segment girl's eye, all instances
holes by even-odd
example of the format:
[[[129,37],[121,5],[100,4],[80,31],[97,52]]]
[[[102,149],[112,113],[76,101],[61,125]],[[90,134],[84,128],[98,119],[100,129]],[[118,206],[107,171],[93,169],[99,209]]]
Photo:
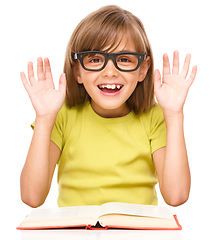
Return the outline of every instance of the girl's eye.
[[[101,63],[102,61],[102,60],[98,58],[94,58],[89,61],[92,63]]]
[[[118,61],[118,62],[129,63],[131,61],[127,58],[120,58]]]

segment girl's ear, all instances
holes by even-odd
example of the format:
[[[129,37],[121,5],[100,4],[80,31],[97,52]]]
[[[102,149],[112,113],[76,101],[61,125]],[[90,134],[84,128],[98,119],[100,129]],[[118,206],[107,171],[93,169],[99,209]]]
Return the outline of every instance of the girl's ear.
[[[151,64],[151,60],[150,56],[147,56],[147,57],[142,63],[140,67],[139,73],[139,77],[138,81],[141,82],[145,79],[146,76]]]
[[[79,68],[77,66],[73,66],[73,73],[78,83],[81,84],[83,83],[80,75]]]

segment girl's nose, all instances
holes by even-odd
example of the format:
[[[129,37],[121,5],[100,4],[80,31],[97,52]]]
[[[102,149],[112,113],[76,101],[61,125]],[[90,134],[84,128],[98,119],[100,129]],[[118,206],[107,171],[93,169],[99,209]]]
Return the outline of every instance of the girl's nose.
[[[103,70],[103,76],[106,77],[117,77],[119,73],[112,60],[110,59],[109,59],[104,69]]]

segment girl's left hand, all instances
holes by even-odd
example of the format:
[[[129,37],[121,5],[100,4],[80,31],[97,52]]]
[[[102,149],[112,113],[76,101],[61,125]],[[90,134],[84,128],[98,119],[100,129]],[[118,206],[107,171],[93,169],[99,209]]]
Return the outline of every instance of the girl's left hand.
[[[159,70],[155,70],[154,91],[159,104],[161,107],[164,113],[176,114],[183,113],[183,108],[186,98],[188,91],[194,80],[196,75],[197,70],[197,66],[194,66],[190,75],[186,81],[186,79],[189,69],[191,55],[187,53],[185,60],[183,68],[179,75],[179,51],[174,52],[172,75],[170,71],[170,65],[168,55],[164,53],[163,60],[163,77],[161,83],[161,75]]]

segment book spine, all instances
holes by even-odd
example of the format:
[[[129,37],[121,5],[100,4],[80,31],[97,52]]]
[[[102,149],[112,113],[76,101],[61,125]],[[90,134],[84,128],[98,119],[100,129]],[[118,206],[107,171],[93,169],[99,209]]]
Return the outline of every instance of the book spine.
[[[100,227],[98,228],[91,225],[87,225],[85,229],[88,230],[107,230],[108,228],[108,226],[102,227]]]

